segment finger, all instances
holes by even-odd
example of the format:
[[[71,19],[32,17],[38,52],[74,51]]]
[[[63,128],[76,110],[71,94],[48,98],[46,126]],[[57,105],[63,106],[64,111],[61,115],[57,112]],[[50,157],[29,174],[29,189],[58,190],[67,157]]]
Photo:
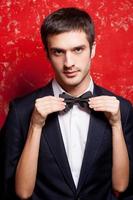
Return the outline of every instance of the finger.
[[[60,111],[64,109],[66,104],[63,102],[57,102],[53,104],[52,104],[45,102],[46,103],[36,105],[35,107],[38,112],[43,116],[46,116],[51,113],[54,112]]]
[[[101,100],[105,100],[110,99],[114,100],[118,99],[114,96],[101,95],[101,96],[92,97],[89,99],[90,101]]]
[[[108,108],[109,107],[113,109],[118,109],[119,108],[119,104],[116,102],[106,101],[104,102],[95,102],[89,103],[90,107],[101,107],[101,106],[106,108],[107,107]]]
[[[64,99],[59,97],[51,96],[44,96],[46,97],[37,98],[35,102],[39,102],[48,101],[64,101]]]
[[[100,105],[102,106],[90,106],[90,108],[95,109],[93,110],[98,111],[109,112],[112,113],[116,111],[111,107],[107,106],[109,107],[104,106]]]
[[[63,99],[55,98],[43,98],[41,99],[37,99],[35,102],[35,103],[36,106],[43,105],[41,106],[45,105],[43,106],[50,105],[51,106],[52,105],[60,103],[64,103],[64,100]]]
[[[114,97],[104,96],[100,96],[102,97],[97,97],[89,100],[91,101],[87,102],[89,103],[90,107],[101,106],[110,107],[111,105],[113,109],[114,106],[114,108],[118,108],[119,106],[119,101]]]

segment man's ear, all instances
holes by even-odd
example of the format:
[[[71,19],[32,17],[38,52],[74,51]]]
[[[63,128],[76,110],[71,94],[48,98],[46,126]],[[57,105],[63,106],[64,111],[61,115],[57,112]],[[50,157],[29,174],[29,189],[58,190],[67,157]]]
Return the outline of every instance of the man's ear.
[[[91,59],[94,58],[96,50],[96,42],[94,42],[92,47],[91,54]]]

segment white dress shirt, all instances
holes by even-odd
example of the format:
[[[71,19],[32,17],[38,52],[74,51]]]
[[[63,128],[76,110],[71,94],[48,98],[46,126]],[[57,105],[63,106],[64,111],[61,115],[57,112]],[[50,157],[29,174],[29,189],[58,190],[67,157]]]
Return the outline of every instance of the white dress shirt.
[[[89,125],[90,121],[90,115],[88,110],[84,108],[82,108],[77,104],[78,105],[73,105],[73,106],[69,111],[65,112],[60,112],[60,114],[58,116],[60,126],[63,140],[67,156],[71,171],[74,182],[76,187],[77,187],[80,174],[81,167],[84,154],[85,147],[87,138]],[[54,79],[52,83],[53,91],[54,91],[54,95],[58,97],[62,92],[65,92],[57,82],[55,79]],[[90,91],[93,92],[94,85],[92,79],[91,80],[86,91]]]

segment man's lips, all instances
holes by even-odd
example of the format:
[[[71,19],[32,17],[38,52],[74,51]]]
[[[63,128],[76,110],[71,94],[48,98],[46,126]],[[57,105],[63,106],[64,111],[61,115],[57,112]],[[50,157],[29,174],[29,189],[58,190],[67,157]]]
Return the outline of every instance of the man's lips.
[[[78,71],[79,70],[75,71],[64,71],[65,76],[69,77],[73,77],[77,75]]]

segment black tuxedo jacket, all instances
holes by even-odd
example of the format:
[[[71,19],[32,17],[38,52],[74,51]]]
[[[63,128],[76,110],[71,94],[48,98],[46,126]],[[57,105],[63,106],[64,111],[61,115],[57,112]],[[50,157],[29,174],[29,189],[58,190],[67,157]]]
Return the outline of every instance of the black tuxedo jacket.
[[[38,163],[38,168],[35,188],[31,199],[34,200],[113,200],[118,199],[113,195],[112,188],[112,135],[111,128],[103,112],[96,112],[92,111],[91,114],[90,124],[88,134],[82,166],[78,186],[76,189],[73,180],[64,146],[58,118],[58,113],[54,113],[49,115],[46,121],[46,123],[42,131]],[[53,94],[52,86],[50,82],[48,85],[23,98],[17,99],[11,103],[8,116],[3,130],[5,135],[5,161],[4,184],[5,192],[4,199],[11,199],[13,200],[20,199],[15,195],[14,182],[16,167],[24,146],[27,136],[31,116],[34,106],[35,99]],[[122,124],[124,132],[130,160],[130,186],[126,193],[130,197],[128,199],[133,199],[130,195],[133,176],[133,112],[132,105],[126,100],[117,96],[120,101]],[[103,95],[115,95],[110,92],[96,85],[94,87],[94,96]]]

